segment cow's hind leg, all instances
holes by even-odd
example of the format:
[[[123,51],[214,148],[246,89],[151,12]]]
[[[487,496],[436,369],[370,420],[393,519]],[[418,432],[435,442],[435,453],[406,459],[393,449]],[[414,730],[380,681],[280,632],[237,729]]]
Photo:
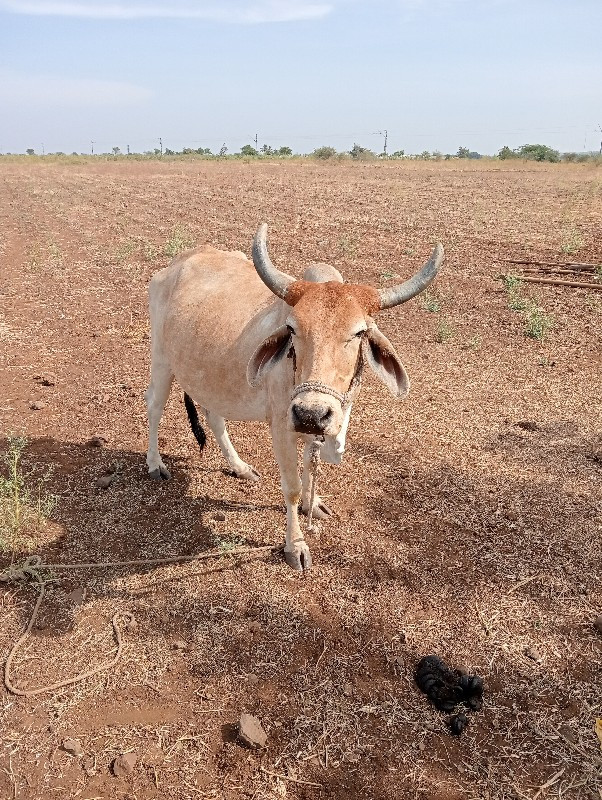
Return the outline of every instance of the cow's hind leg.
[[[260,481],[260,474],[250,465],[243,461],[238,455],[229,437],[226,427],[224,418],[203,408],[204,413],[208,424],[216,439],[223,455],[232,471],[236,477],[253,481]]]
[[[298,509],[302,486],[298,471],[297,454],[297,435],[281,427],[272,426],[273,449],[280,471],[282,489],[286,505],[287,519],[286,541],[284,552],[287,564],[297,571],[310,568],[312,563],[311,554],[299,524]]]
[[[158,430],[163,411],[168,398],[173,380],[173,376],[170,370],[165,367],[152,366],[150,384],[145,394],[147,408],[149,428],[149,445],[146,460],[150,477],[156,479],[169,479],[171,476],[160,456],[158,445]]]
[[[302,499],[301,510],[303,514],[308,515],[309,513],[311,497],[311,473],[310,469],[311,461],[311,451],[312,445],[310,439],[305,444],[303,454],[302,493]],[[312,517],[318,520],[328,518],[333,513],[330,509],[318,494],[314,494],[313,512]]]

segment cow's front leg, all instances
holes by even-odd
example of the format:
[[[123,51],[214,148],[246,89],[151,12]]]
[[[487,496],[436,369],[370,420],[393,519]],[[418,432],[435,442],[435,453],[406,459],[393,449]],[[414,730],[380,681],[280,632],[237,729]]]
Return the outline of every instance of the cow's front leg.
[[[299,524],[298,509],[302,486],[298,470],[297,447],[297,434],[281,426],[272,425],[272,435],[274,452],[280,471],[282,489],[286,505],[287,517],[286,543],[284,550],[286,563],[294,569],[300,571],[310,568],[312,563],[310,551]]]

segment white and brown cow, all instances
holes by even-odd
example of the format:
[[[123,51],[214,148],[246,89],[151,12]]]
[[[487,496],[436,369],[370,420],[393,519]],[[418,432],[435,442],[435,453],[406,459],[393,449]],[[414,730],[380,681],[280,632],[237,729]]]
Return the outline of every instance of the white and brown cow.
[[[396,398],[405,396],[410,388],[407,374],[391,343],[378,329],[373,318],[378,311],[403,303],[425,289],[435,276],[443,258],[443,247],[438,244],[422,270],[402,285],[380,291],[365,285],[345,284],[337,270],[322,263],[308,268],[300,282],[277,270],[269,259],[266,246],[267,224],[260,225],[253,244],[253,264],[242,252],[225,252],[206,246],[181,254],[169,266],[155,274],[150,283],[151,351],[151,380],[146,395],[149,425],[148,471],[153,478],[170,478],[158,449],[158,428],[174,377],[184,390],[186,406],[195,435],[202,448],[205,438],[193,404],[198,402],[231,470],[239,477],[258,481],[258,472],[239,458],[226,431],[225,420],[261,420],[270,423],[274,453],[278,464],[287,512],[285,559],[296,571],[311,567],[311,555],[299,524],[298,503],[307,514],[310,501],[309,471],[310,443],[317,437],[323,437],[322,458],[333,463],[341,463],[352,401],[359,388],[362,366],[368,364]],[[305,438],[303,479],[298,476],[297,438]],[[318,495],[314,497],[313,515],[320,519],[331,513]]]

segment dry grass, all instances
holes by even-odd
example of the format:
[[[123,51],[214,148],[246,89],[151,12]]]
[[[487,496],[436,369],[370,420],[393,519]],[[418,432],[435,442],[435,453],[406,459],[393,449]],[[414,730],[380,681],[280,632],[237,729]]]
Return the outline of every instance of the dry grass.
[[[114,611],[133,611],[138,627],[126,632],[125,655],[113,674],[103,674],[63,692],[27,700],[1,696],[0,797],[32,798],[317,798],[517,800],[542,798],[599,799],[602,760],[593,722],[602,712],[600,693],[602,639],[591,623],[600,612],[599,577],[601,546],[599,330],[602,310],[583,291],[535,287],[529,293],[556,321],[543,341],[529,340],[498,279],[505,257],[552,259],[562,251],[568,216],[581,235],[579,259],[600,262],[601,199],[595,170],[579,165],[410,163],[409,164],[156,163],[53,166],[3,163],[0,215],[5,238],[1,265],[6,299],[0,324],[1,432],[23,428],[30,442],[22,457],[34,476],[53,466],[48,490],[60,497],[54,518],[36,544],[47,561],[141,558],[203,550],[240,541],[250,546],[281,544],[284,528],[281,492],[265,425],[234,423],[229,429],[242,458],[259,467],[264,480],[257,486],[227,478],[214,441],[199,460],[178,394],[173,393],[161,431],[161,445],[175,478],[161,486],[145,479],[145,391],[148,365],[146,281],[166,261],[165,244],[185,237],[229,249],[247,249],[258,220],[269,220],[273,261],[296,274],[311,260],[331,261],[349,279],[381,286],[412,273],[439,238],[446,245],[447,263],[436,288],[443,313],[431,313],[419,302],[382,314],[378,324],[399,349],[412,380],[412,394],[399,405],[369,378],[355,407],[345,465],[324,468],[320,483],[338,517],[312,540],[315,567],[305,579],[293,575],[276,555],[137,570],[72,574],[53,585],[34,635],[18,659],[17,680],[37,685],[103,662],[114,650],[110,621]],[[429,707],[412,682],[416,659],[430,651],[485,676],[485,705],[459,741],[448,734],[443,716]],[[34,589],[11,584],[2,590],[1,646],[4,653],[31,613]],[[258,715],[269,736],[267,752],[244,751],[234,740],[233,726],[242,710]],[[130,749],[139,759],[133,775],[116,779],[109,770],[114,757]],[[43,389],[44,410],[29,409],[39,390],[32,376],[52,370],[57,384]],[[122,465],[118,481],[103,493],[93,483],[116,460]],[[59,747],[67,735],[80,739],[86,756],[74,759]],[[59,247],[61,265],[46,256],[32,269],[30,253],[46,252],[48,241]],[[85,445],[92,433],[106,436],[105,449]],[[441,340],[442,320],[454,334]]]

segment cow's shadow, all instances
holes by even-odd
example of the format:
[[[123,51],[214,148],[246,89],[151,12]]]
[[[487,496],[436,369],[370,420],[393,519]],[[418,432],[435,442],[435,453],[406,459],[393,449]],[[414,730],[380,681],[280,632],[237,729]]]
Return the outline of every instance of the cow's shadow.
[[[229,512],[251,516],[261,511],[284,511],[284,507],[247,500],[239,502],[190,491],[194,472],[224,472],[192,464],[188,458],[171,455],[169,461],[174,474],[169,482],[149,478],[143,453],[40,437],[29,439],[20,456],[19,473],[23,480],[20,490],[18,520],[15,524],[15,500],[8,483],[3,484],[1,504],[3,534],[0,538],[0,572],[11,564],[19,566],[34,554],[45,564],[138,561],[184,555],[193,557],[222,548],[225,554],[231,546],[254,547],[267,545],[260,524],[244,525],[244,533],[223,522]],[[76,596],[85,579],[80,570],[54,573],[60,580],[60,591],[47,592],[36,633],[45,636],[60,636],[73,626],[73,604],[67,601],[73,592],[75,605],[86,600]],[[105,576],[146,574],[164,566],[160,564],[133,564],[110,570],[90,570],[86,573]],[[232,568],[229,562],[205,560],[206,572]],[[0,436],[0,453],[8,453],[10,441]],[[112,476],[111,484],[105,489],[97,485],[97,479]],[[0,474],[6,482],[10,477],[7,466],[1,465]]]

